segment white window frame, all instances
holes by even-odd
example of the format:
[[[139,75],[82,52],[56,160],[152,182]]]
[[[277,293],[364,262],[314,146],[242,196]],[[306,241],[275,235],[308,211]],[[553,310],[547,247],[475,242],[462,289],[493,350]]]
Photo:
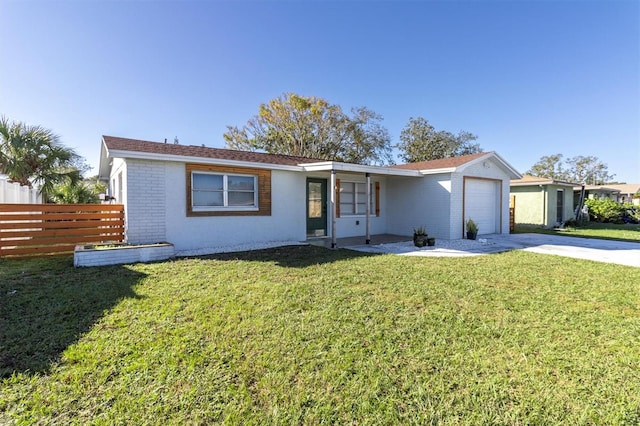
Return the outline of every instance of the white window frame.
[[[258,175],[235,173],[225,173],[202,171],[194,171],[191,172],[191,209],[195,212],[218,211],[259,211],[258,196]],[[223,187],[222,191],[223,195],[223,206],[198,206],[194,204],[194,174],[222,176],[223,180]],[[236,206],[228,204],[228,196],[229,192],[251,192],[249,191],[241,191],[233,190],[229,191],[228,186],[228,181],[229,177],[248,177],[253,178],[253,189],[254,197],[252,206]]]
[[[347,216],[351,217],[358,216],[366,216],[366,200],[367,196],[366,189],[366,182],[348,181],[340,181],[340,216]],[[343,200],[343,193],[352,193],[345,191],[345,184],[354,184],[353,200],[350,204],[353,210],[353,213],[344,211],[343,206],[347,204]],[[370,215],[375,215],[375,195],[374,184],[372,181],[370,191],[371,195],[370,206]],[[365,204],[365,211],[361,212],[357,212],[358,204]],[[364,190],[364,192],[358,192],[358,186],[361,186]],[[361,202],[358,196],[366,198]]]

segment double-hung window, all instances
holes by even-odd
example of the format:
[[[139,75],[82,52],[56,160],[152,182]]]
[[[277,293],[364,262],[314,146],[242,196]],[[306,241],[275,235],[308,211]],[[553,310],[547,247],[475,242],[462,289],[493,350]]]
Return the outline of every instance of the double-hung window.
[[[258,210],[257,176],[253,175],[201,172],[191,172],[192,206],[193,211]]]
[[[340,182],[340,215],[366,215],[366,210],[367,198],[366,183],[348,182]],[[371,191],[371,197],[370,212],[374,215],[375,209],[375,193],[372,186]]]

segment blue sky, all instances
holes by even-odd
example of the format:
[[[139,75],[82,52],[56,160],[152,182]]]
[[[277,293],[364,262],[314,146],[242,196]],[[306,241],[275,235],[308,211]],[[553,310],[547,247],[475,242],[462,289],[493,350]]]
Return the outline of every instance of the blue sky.
[[[223,135],[227,125],[241,126],[257,113],[259,105],[288,92],[321,97],[346,109],[363,105],[381,114],[395,144],[410,117],[424,117],[439,130],[473,132],[484,150],[497,152],[522,173],[542,156],[560,153],[567,157],[592,154],[607,164],[616,180],[640,183],[640,1],[485,1],[440,2],[324,1],[137,1],[0,1],[0,114],[12,119],[50,128],[95,167],[98,163],[100,140],[102,134],[159,141],[179,137],[180,143],[224,147]]]

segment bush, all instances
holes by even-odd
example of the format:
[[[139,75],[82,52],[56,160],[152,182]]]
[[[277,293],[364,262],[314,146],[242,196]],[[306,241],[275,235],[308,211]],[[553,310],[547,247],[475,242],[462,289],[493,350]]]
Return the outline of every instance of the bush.
[[[608,198],[603,198],[599,199],[586,199],[584,204],[588,206],[590,219],[597,222],[621,224],[626,223],[638,223],[640,216],[640,212],[630,203],[620,203]]]

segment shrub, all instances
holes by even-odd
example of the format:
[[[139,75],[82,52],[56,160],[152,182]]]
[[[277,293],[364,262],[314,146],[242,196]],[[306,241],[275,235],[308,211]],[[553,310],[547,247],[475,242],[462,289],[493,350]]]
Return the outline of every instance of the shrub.
[[[585,200],[585,204],[588,206],[590,219],[598,222],[607,223],[614,223],[618,224],[627,223],[638,223],[639,215],[638,211],[629,203],[620,203],[608,198],[602,198],[600,199],[589,199]]]

